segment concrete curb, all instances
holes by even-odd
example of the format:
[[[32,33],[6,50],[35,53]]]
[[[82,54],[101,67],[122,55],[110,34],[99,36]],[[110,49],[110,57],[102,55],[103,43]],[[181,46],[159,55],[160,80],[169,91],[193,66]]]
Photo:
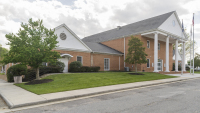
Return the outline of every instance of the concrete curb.
[[[200,78],[200,77],[195,77],[197,78],[180,78],[177,80],[162,81],[155,83],[149,83],[142,85],[135,86],[131,86],[120,88],[111,89],[107,89],[103,91],[98,91],[90,93],[84,94],[80,94],[74,95],[63,97],[58,98],[48,99],[45,98],[40,95],[37,96],[40,96],[45,99],[42,101],[27,103],[15,105],[7,98],[6,99],[6,95],[2,94],[0,94],[0,95],[5,101],[10,109],[15,108],[23,107],[28,106],[34,105],[47,103],[50,102],[65,100],[78,98],[83,97],[90,96],[94,95],[107,93],[112,92],[118,91],[131,89],[143,87],[157,85],[162,84],[175,82],[189,80]],[[162,79],[160,80],[164,80],[166,79]],[[119,85],[123,85],[125,84],[121,84]],[[114,86],[116,85],[111,85]]]

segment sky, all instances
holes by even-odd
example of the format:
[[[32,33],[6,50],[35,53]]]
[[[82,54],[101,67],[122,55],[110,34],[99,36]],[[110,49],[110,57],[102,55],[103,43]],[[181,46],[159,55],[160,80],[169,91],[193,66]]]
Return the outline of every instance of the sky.
[[[30,18],[34,20],[42,19],[45,27],[50,28],[54,28],[64,23],[74,32],[78,35],[81,39],[87,36],[94,34],[121,26],[139,21],[145,19],[159,15],[173,11],[176,11],[181,21],[183,19],[185,29],[189,33],[191,26],[193,13],[195,13],[194,28],[195,34],[194,36],[197,43],[198,48],[196,52],[200,53],[200,0],[0,0],[0,43],[3,47],[8,48],[10,47],[5,43],[9,43],[5,37],[6,34],[11,33],[16,34],[20,27],[21,22],[27,23]]]

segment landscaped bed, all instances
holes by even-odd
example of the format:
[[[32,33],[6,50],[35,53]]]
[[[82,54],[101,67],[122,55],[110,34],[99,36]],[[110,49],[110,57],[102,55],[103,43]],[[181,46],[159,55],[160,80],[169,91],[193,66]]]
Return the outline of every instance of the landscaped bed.
[[[154,80],[170,78],[175,78],[174,76],[162,75],[163,74],[153,73],[148,72],[142,73],[145,75],[132,75],[125,72],[102,72],[98,73],[79,73],[67,74],[63,74],[51,75],[44,78],[42,79],[50,79],[54,80],[48,83],[39,84],[31,85],[25,85],[25,83],[18,84],[14,84],[34,93],[38,94],[42,94],[58,92],[65,91],[80,89],[96,87],[112,85],[130,83],[137,82]]]

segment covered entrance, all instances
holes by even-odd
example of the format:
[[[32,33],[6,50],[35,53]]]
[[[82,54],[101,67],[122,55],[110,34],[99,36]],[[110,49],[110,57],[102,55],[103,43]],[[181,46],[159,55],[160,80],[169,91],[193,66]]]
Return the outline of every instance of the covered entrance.
[[[59,59],[57,59],[65,64],[65,66],[63,72],[63,73],[67,73],[68,71],[68,61],[72,58],[70,57],[74,57],[72,55],[68,54],[61,54],[60,56],[62,57]]]
[[[158,59],[158,63],[157,67],[158,71],[162,71],[163,69],[163,65],[162,67],[163,64],[161,59]]]

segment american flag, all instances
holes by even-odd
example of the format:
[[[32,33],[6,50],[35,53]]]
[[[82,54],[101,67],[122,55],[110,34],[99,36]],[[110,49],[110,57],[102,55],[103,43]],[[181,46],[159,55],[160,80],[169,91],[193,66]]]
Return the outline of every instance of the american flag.
[[[184,28],[183,21],[182,19],[182,32],[184,32]]]
[[[194,27],[194,13],[193,16],[192,24]]]

